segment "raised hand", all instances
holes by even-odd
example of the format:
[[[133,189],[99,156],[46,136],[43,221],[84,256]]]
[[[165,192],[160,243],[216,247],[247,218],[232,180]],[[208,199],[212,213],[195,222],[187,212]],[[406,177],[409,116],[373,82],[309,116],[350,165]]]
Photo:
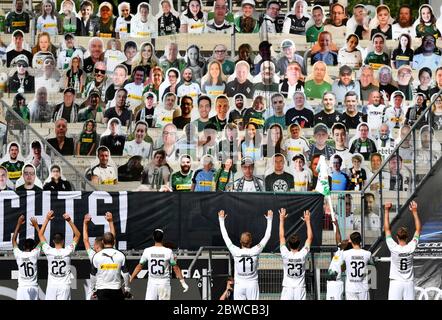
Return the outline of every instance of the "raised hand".
[[[390,202],[386,202],[384,206],[384,209],[388,211],[392,208],[392,203]]]
[[[24,215],[20,215],[18,219],[17,224],[22,225],[25,223],[25,217]]]
[[[83,222],[87,224],[90,222],[91,222],[92,219],[90,214],[88,212],[84,217],[84,218]]]
[[[221,210],[218,212],[218,216],[221,218],[226,218],[227,216],[227,214],[223,211],[225,210]]]
[[[113,221],[113,216],[111,212],[107,212],[106,211],[105,216],[106,221],[111,222]]]
[[[39,227],[38,226],[37,218],[35,217],[31,217],[30,219],[31,225],[35,228]]]
[[[310,219],[311,215],[309,210],[305,210],[304,212],[303,219],[304,217],[304,221],[309,222],[310,222]]]
[[[409,205],[409,210],[414,213],[415,212],[417,212],[418,205],[417,204],[415,201],[411,201],[411,203]]]
[[[68,213],[64,213],[63,216],[64,220],[68,222],[72,219],[71,218]]]
[[[46,218],[47,220],[51,220],[54,219],[55,216],[54,211],[50,210],[47,214]]]
[[[268,210],[265,216],[269,218],[272,218],[273,216],[273,211],[272,210]]]
[[[286,210],[285,208],[281,208],[277,211],[279,212],[279,216],[280,220],[285,220],[288,216],[287,212],[286,214]]]

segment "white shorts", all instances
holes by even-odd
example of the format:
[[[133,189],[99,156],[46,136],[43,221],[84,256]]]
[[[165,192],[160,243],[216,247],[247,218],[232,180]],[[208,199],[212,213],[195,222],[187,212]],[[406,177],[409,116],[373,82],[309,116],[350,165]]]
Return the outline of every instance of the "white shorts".
[[[369,294],[368,289],[367,291],[359,292],[346,292],[346,300],[369,300]]]
[[[296,288],[290,287],[283,287],[281,295],[281,300],[306,300],[306,292],[305,287],[294,287]]]
[[[148,283],[146,293],[145,300],[170,300],[171,296],[171,288],[170,284],[160,284]]]
[[[235,283],[234,288],[234,300],[259,300],[259,288],[258,281],[252,281],[249,283]]]
[[[18,287],[17,290],[17,300],[38,300],[39,293],[39,289],[38,286],[28,286],[24,287]]]
[[[392,280],[391,278],[389,287],[388,298],[390,300],[415,300],[415,290],[413,281],[408,281]]]
[[[70,287],[65,288],[61,287],[47,287],[46,292],[46,300],[71,300],[71,291]]]
[[[335,281],[329,281],[331,280],[327,281],[327,287],[326,300],[342,300],[344,288],[344,282],[339,280]]]

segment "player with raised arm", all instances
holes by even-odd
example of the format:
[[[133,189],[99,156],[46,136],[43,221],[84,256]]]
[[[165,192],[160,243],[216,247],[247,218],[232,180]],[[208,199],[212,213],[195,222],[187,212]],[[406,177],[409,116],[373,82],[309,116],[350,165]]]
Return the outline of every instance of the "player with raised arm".
[[[171,295],[170,276],[170,267],[171,265],[184,290],[185,293],[189,288],[184,279],[180,269],[176,262],[176,258],[170,248],[166,248],[163,244],[164,232],[160,229],[155,229],[153,233],[154,245],[145,249],[139,263],[134,270],[129,281],[132,282],[146,263],[149,271],[148,283],[146,293],[145,300],[170,300]]]
[[[371,257],[371,252],[361,248],[362,238],[360,232],[353,232],[350,236],[350,242],[352,246],[352,249],[343,252],[343,261],[346,266],[346,282],[345,286],[346,300],[369,300],[368,273],[368,264],[373,264]]]
[[[83,225],[83,242],[88,255],[90,261],[92,262],[93,255],[97,252],[101,251],[104,247],[103,242],[103,238],[102,236],[96,237],[93,246],[93,250],[91,247],[89,240],[88,226],[92,219],[89,213],[84,216]],[[109,225],[110,231],[114,236],[114,238],[116,238],[116,234],[115,227],[113,222],[113,218],[112,213],[106,211],[105,218]]]
[[[90,261],[91,263],[93,257],[95,253],[100,251],[104,248],[103,241],[103,237],[101,236],[96,237],[93,246],[92,250],[89,240],[88,226],[92,219],[90,214],[85,214],[83,222],[83,242]],[[105,218],[109,225],[110,231],[113,235],[116,239],[116,234],[112,213],[106,211]],[[96,288],[89,287],[86,299],[89,300],[96,297],[94,293]],[[96,281],[90,280],[94,283]],[[91,274],[91,279],[93,276]]]
[[[68,247],[64,248],[64,236],[60,233],[55,233],[53,237],[54,247],[49,246],[44,235],[47,226],[50,220],[54,219],[54,211],[49,211],[41,228],[38,233],[42,250],[47,257],[48,263],[48,281],[46,293],[46,300],[71,300],[71,294],[70,290],[71,280],[71,271],[70,269],[71,261],[70,257],[74,251],[81,235],[79,231],[68,214],[64,212],[63,216],[64,220],[69,224],[74,234],[73,242]]]
[[[114,248],[115,243],[115,239],[112,233],[106,232],[103,236],[103,242],[104,248],[93,256],[92,263],[92,270],[91,274],[95,277],[91,278],[92,282],[91,286],[97,289],[96,293],[98,300],[123,300],[131,297],[129,280],[130,276],[127,267],[125,255],[120,251]]]
[[[333,220],[333,224],[335,225],[335,237],[338,250],[335,252],[329,267],[328,269],[327,282],[327,287],[326,300],[342,300],[343,296],[344,288],[344,284],[342,280],[342,272],[343,256],[343,252],[351,248],[351,245],[348,240],[342,240],[338,222],[337,220]]]
[[[225,219],[227,215],[224,210],[220,210],[218,214],[221,232],[223,238],[228,248],[234,259],[235,267],[234,266],[235,272],[234,277],[235,281],[234,292],[234,300],[259,300],[258,270],[259,260],[259,255],[263,250],[270,238],[272,225],[273,211],[268,210],[266,215],[267,225],[264,237],[256,246],[252,247],[252,236],[250,232],[245,232],[241,234],[240,240],[241,248],[234,246],[228,235],[225,226]]]
[[[39,290],[37,281],[38,277],[37,270],[37,260],[40,253],[40,246],[35,247],[35,241],[32,239],[25,239],[23,247],[24,251],[20,250],[18,246],[17,239],[21,226],[26,223],[24,215],[20,215],[17,222],[12,239],[13,251],[19,270],[18,277],[17,300],[38,300],[38,296]],[[38,224],[36,225],[37,231],[39,230]]]
[[[389,215],[392,204],[388,202],[384,205],[385,210],[384,217],[384,228],[387,245],[391,253],[390,274],[389,273],[390,283],[388,297],[389,300],[414,300],[415,298],[413,263],[413,254],[418,243],[421,231],[421,223],[418,214],[416,201],[411,201],[409,208],[414,218],[415,230],[413,239],[407,243],[408,235],[408,230],[404,227],[399,228],[396,234],[396,236],[398,243],[395,242],[391,234]]]
[[[305,221],[307,229],[307,238],[303,247],[300,251],[300,237],[296,234],[292,234],[286,241],[285,236],[285,228],[284,226],[285,220],[288,216],[284,207],[279,210],[280,223],[279,226],[279,235],[281,256],[283,260],[284,277],[283,278],[283,287],[281,295],[281,300],[306,300],[305,279],[305,263],[313,238],[313,234],[310,221],[310,213],[308,210],[304,211],[303,221]]]

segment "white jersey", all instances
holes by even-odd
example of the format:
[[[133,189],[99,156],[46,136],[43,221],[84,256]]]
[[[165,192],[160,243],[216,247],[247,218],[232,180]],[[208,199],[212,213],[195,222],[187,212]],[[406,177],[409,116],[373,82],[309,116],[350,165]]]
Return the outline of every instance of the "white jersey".
[[[233,244],[228,236],[224,222],[224,218],[219,218],[220,227],[223,238],[228,248],[234,259],[234,266],[235,274],[234,272],[235,283],[242,284],[246,284],[252,281],[258,281],[259,254],[262,252],[270,237],[272,224],[272,218],[267,218],[267,226],[264,238],[263,238],[259,244],[251,248],[240,248],[234,245]]]
[[[335,253],[329,266],[328,270],[332,272],[337,272],[336,281],[340,281],[342,278],[342,271],[343,257],[343,253],[344,251],[339,248],[338,249]]]
[[[370,104],[366,106],[367,118],[367,123],[369,127],[372,134],[378,132],[379,128],[383,122],[383,118],[384,114],[385,106],[381,104],[377,106],[373,105],[374,104]]]
[[[122,288],[121,278],[123,277],[126,291],[129,291],[129,274],[127,268],[125,255],[121,252],[113,248],[105,248],[94,255],[92,261],[92,275],[96,277],[93,280],[97,282],[92,284],[98,290],[110,289],[111,290],[117,290]]]
[[[150,143],[143,141],[142,142],[138,144],[135,139],[125,143],[123,151],[123,156],[133,156],[138,155],[142,157],[144,158],[142,159],[149,159],[152,151],[152,147]]]
[[[302,154],[305,155],[309,150],[309,146],[307,142],[302,138],[295,139],[291,138],[287,138],[283,143],[283,149],[286,150],[287,154],[287,159],[288,157],[289,162],[291,162],[294,156],[298,154]]]
[[[338,51],[338,64],[341,66],[346,65],[352,68],[360,68],[363,62],[362,55],[361,51],[357,49],[351,52],[348,52],[346,48],[344,47]]]
[[[29,252],[21,251],[18,247],[14,247],[13,252],[19,269],[18,286],[19,287],[38,286],[37,279],[38,281],[37,266],[37,260],[40,253],[40,248],[38,247]]]
[[[102,166],[96,166],[92,171],[92,175],[96,175],[99,179],[99,183],[102,184],[109,185],[113,185],[115,180],[117,179],[117,176],[114,167],[110,166],[105,167],[107,168],[100,167]]]
[[[110,74],[114,72],[116,66],[126,61],[126,57],[123,52],[122,52],[118,50],[112,50],[110,49],[105,51],[105,55],[104,55],[106,66],[107,73]]]
[[[386,240],[387,245],[391,253],[390,275],[389,276],[391,280],[408,281],[414,281],[413,262],[413,253],[415,250],[419,240],[419,237],[414,236],[412,240],[405,246],[401,246],[394,241],[391,236],[388,236]]]
[[[156,30],[155,23],[154,21],[148,21],[144,23],[139,20],[135,19],[131,19],[131,24],[130,37],[143,38],[156,38],[157,34]]]
[[[350,149],[346,148],[342,150],[336,150],[335,154],[339,155],[343,160],[341,167],[342,171],[344,169],[350,169],[352,166],[352,158],[353,154],[349,152],[349,150]]]
[[[71,259],[70,257],[75,250],[76,244],[77,243],[73,242],[68,246],[64,248],[58,249],[49,246],[45,241],[42,246],[42,250],[47,257],[48,263],[48,287],[57,288],[69,288],[71,284],[71,272],[70,267],[71,263]]]
[[[281,255],[283,262],[284,274],[282,286],[284,287],[297,288],[301,288],[305,287],[305,263],[307,255],[309,252],[309,246],[304,246],[300,251],[296,252],[289,251],[285,245],[280,247]]]
[[[392,39],[395,40],[399,39],[400,35],[405,34],[406,34],[410,35],[411,39],[415,38],[416,36],[415,27],[414,25],[407,27],[404,28],[399,25],[398,23],[394,23],[392,26]]]
[[[378,231],[380,230],[381,223],[380,222],[380,216],[377,214],[373,212],[371,212],[368,214],[368,218],[366,221],[366,226],[367,230],[371,230]]]
[[[346,265],[346,284],[345,288],[346,292],[363,292],[368,291],[368,272],[367,268],[368,264],[371,259],[371,252],[363,249],[351,249],[343,252],[343,259]]]
[[[191,97],[193,101],[193,106],[195,107],[197,106],[198,96],[201,95],[201,91],[200,87],[198,83],[193,82],[189,84],[182,84],[178,87],[177,91],[177,95],[178,97],[182,97],[186,95]]]
[[[165,247],[153,246],[152,247],[146,248],[143,252],[140,262],[141,265],[145,265],[147,263],[149,275],[148,282],[150,284],[158,284],[165,285],[170,284],[170,267],[176,266],[175,258],[173,253],[171,249]]]
[[[124,88],[128,91],[128,95],[127,100],[129,103],[129,109],[134,112],[134,111],[137,107],[143,103],[143,94],[144,86],[143,84],[137,85],[133,82],[132,82],[125,85]]]
[[[122,39],[126,39],[128,38],[130,34],[128,31],[130,28],[131,24],[131,20],[129,21],[127,21],[123,16],[122,18],[121,16],[117,18],[115,28],[115,32],[118,32],[119,34],[119,38]]]
[[[297,192],[306,192],[308,191],[308,187],[312,180],[312,176],[310,171],[305,169],[302,171],[293,171],[294,183],[294,191]]]
[[[389,126],[390,132],[393,132],[394,127],[395,128],[400,128],[403,124],[405,120],[405,111],[402,109],[406,107],[402,107],[399,109],[392,106],[385,109],[385,111],[383,121],[385,123]]]
[[[154,119],[155,127],[162,128],[167,124],[173,122],[173,114],[175,110],[174,109],[170,110],[167,110],[162,107],[156,107],[154,111]]]
[[[203,17],[204,18],[195,20],[194,18],[190,18],[185,14],[188,12],[183,12],[180,17],[181,26],[182,25],[187,25],[187,33],[194,34],[199,34],[203,33],[206,25],[207,19],[207,15],[204,11],[203,16]]]

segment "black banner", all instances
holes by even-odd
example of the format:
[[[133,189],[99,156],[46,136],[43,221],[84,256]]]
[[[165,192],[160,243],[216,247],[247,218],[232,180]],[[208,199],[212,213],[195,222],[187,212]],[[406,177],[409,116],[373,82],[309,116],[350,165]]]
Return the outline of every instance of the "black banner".
[[[83,216],[88,213],[93,217],[89,227],[89,235],[91,239],[108,231],[108,224],[104,216],[108,210],[113,214],[117,235],[117,248],[124,250],[134,249],[140,250],[152,245],[151,235],[154,229],[161,228],[165,231],[165,241],[180,249],[196,250],[203,246],[224,246],[219,227],[217,212],[222,209],[227,212],[226,225],[229,235],[234,243],[239,245],[239,237],[242,232],[247,231],[252,232],[255,244],[264,236],[266,225],[264,215],[269,208],[274,211],[271,239],[266,247],[266,252],[279,252],[278,229],[279,225],[278,208],[285,207],[289,215],[286,225],[286,235],[297,231],[302,239],[306,239],[306,228],[301,218],[305,209],[311,210],[314,238],[313,245],[320,245],[322,241],[323,209],[323,196],[317,193],[307,194],[238,193],[166,193],[144,192],[80,192],[82,191],[52,193],[48,191],[40,192],[29,191],[22,193],[3,191],[0,195],[0,250],[11,249],[11,237],[19,215],[24,214],[27,220],[26,229],[22,227],[20,240],[36,237],[35,231],[28,223],[30,217],[37,217],[39,224],[43,224],[47,211],[52,210],[56,213],[45,233],[47,239],[56,232],[65,233],[66,243],[70,243],[73,237],[72,231],[61,215],[66,212],[70,214],[76,226],[82,231]],[[79,249],[84,248],[80,242]]]

